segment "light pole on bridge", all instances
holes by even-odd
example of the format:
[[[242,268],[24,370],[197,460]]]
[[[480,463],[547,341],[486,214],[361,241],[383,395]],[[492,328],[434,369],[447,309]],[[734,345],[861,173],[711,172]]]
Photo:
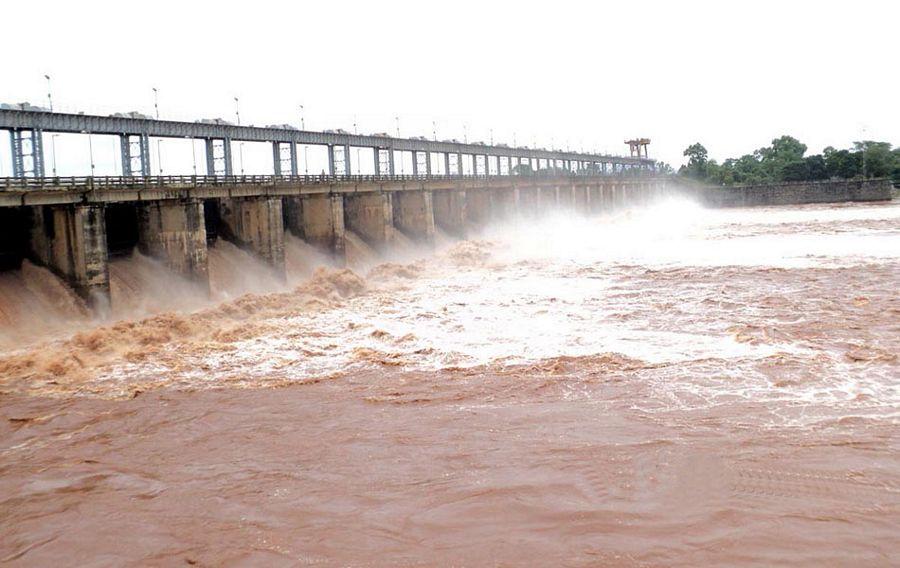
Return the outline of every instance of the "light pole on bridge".
[[[241,175],[244,175],[243,152],[243,141],[239,143],[239,155],[240,167]],[[239,106],[239,97],[233,97],[235,102],[236,116],[237,126],[241,125],[240,121]]]
[[[82,134],[88,134],[89,150],[89,155],[91,171],[91,177],[95,176],[94,175],[95,167],[93,155],[92,134],[90,131],[82,131]]]
[[[300,122],[301,130],[305,132],[305,112],[304,105],[299,105],[300,113]],[[304,173],[308,175],[308,147],[305,143],[303,146],[304,160]]]
[[[155,116],[158,121],[160,117],[159,113],[158,100],[158,89],[155,87],[151,87],[154,95],[154,104]],[[157,139],[157,158],[159,173],[162,176],[163,170],[161,159],[161,139]]]
[[[52,133],[51,136],[52,165],[53,176],[56,177],[57,173],[56,147],[55,143],[58,133]]]
[[[155,116],[158,121],[160,117],[159,113],[158,100],[158,90],[156,87],[152,87],[152,90],[154,94],[154,102]]]
[[[47,82],[48,88],[47,86],[48,91],[47,95],[49,106],[50,112],[53,112],[52,92],[51,83],[51,78],[48,73],[44,75]]]
[[[405,170],[404,165],[405,159],[404,161],[403,151],[400,154],[400,174],[404,176]],[[400,137],[400,120],[399,115],[395,116],[396,129],[396,133],[398,140]],[[415,159],[415,156],[412,157]]]

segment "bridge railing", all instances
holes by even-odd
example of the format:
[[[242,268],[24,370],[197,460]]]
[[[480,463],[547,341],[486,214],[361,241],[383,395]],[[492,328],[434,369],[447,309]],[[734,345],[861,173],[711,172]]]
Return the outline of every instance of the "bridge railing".
[[[0,178],[0,191],[53,191],[102,189],[107,190],[123,189],[204,187],[210,186],[255,185],[259,186],[302,185],[344,183],[471,180],[478,179],[484,180],[497,179],[547,177],[568,177],[573,178],[596,177],[634,177],[634,173],[616,174],[602,174],[594,172],[563,172],[547,170],[528,174],[460,175],[291,175],[250,175],[210,176],[206,175],[152,176],[79,176],[57,177],[10,177]]]

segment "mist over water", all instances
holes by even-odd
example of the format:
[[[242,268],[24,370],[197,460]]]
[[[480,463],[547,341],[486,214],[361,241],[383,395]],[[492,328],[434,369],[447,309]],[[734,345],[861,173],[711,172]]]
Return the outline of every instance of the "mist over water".
[[[123,498],[145,498],[151,506],[127,517],[158,536],[148,541],[122,530],[118,538],[142,543],[145,561],[191,549],[206,563],[276,560],[352,564],[377,556],[410,563],[526,563],[540,557],[557,563],[640,565],[791,561],[801,564],[889,563],[897,555],[895,528],[900,520],[900,412],[900,204],[871,204],[708,210],[686,200],[673,199],[595,217],[561,211],[494,224],[460,242],[438,230],[433,251],[398,233],[387,256],[351,233],[347,235],[348,267],[342,268],[299,239],[286,234],[287,284],[239,247],[220,240],[209,250],[212,300],[198,297],[140,254],[112,262],[113,296],[125,307],[115,323],[91,321],[68,300],[59,307],[27,281],[26,270],[0,281],[4,307],[21,296],[61,320],[85,321],[79,333],[0,354],[0,387],[20,425],[0,449],[0,459],[59,489],[54,498],[78,505],[90,493],[91,509],[80,508],[78,538],[104,549],[94,534],[105,506],[119,510]],[[132,433],[101,448],[76,435],[41,449],[50,427],[36,418],[55,412],[50,394],[85,409],[56,427],[101,436],[127,423]],[[108,476],[83,495],[77,483],[96,466],[84,466],[74,478],[55,471],[57,460],[88,456]],[[1,486],[25,495],[14,511],[29,518],[44,509],[36,494],[7,478]],[[64,511],[44,518],[44,530],[61,536],[74,518]],[[213,508],[202,530],[184,511],[200,506]],[[35,540],[33,522],[15,528],[22,547]],[[242,522],[217,524],[233,516],[254,521],[267,542]],[[53,542],[35,549],[34,558],[54,559]],[[7,307],[2,325],[22,319]],[[94,420],[99,408],[113,417]]]

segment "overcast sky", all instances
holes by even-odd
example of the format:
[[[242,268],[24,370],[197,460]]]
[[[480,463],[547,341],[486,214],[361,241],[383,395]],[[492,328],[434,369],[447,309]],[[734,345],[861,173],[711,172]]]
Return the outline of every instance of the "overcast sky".
[[[0,73],[0,101],[46,104],[46,74],[50,74],[55,109],[105,114],[131,110],[153,113],[152,87],[158,87],[161,117],[188,120],[204,117],[234,118],[234,97],[239,96],[242,124],[298,123],[301,103],[309,129],[341,128],[363,132],[395,131],[397,114],[403,136],[431,135],[434,121],[439,138],[463,138],[466,124],[468,139],[500,142],[554,146],[627,154],[623,139],[638,136],[651,137],[650,156],[679,165],[684,147],[700,140],[717,159],[752,151],[782,134],[794,134],[817,152],[829,144],[842,148],[863,137],[900,143],[900,75],[897,70],[899,1],[855,1],[605,2],[355,2],[181,1],[123,2],[33,0],[2,3],[0,41],[4,51]],[[8,175],[8,144],[3,140],[1,168]],[[114,142],[101,140],[97,152],[114,153]]]

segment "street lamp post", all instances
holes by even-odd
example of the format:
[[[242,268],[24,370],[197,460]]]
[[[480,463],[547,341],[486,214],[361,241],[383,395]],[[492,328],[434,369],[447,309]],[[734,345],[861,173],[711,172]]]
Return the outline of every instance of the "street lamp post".
[[[47,95],[48,99],[49,107],[50,112],[53,112],[52,92],[51,85],[51,78],[48,73],[44,75],[47,82],[48,88],[47,86],[48,91]]]
[[[158,94],[158,89],[154,87],[153,86],[152,90],[154,94],[154,101],[155,115],[157,120],[159,120]]]
[[[405,162],[403,153],[401,150],[400,155],[400,175],[404,175],[405,172],[404,163]],[[400,138],[400,122],[399,115],[396,115],[395,118],[396,128],[396,132],[397,138]]]
[[[57,133],[51,134],[52,167],[53,176],[56,177],[57,173],[56,148],[55,141],[58,135]]]
[[[196,148],[196,140],[192,138],[191,139],[192,150],[193,166],[193,175],[195,176],[197,175],[197,171]]]
[[[240,169],[242,177],[244,175],[243,152],[243,140],[239,145],[239,151]],[[235,102],[236,118],[237,126],[241,125],[240,119],[239,108],[239,97],[233,97]]]
[[[356,149],[356,159],[357,169],[360,170],[359,172],[361,175],[360,164],[361,166],[360,155],[360,149],[358,146]],[[356,115],[354,115],[354,125],[353,123],[354,130],[354,134],[359,135],[358,128],[358,124]],[[350,169],[352,175],[352,163]],[[348,155],[345,159],[349,159]],[[377,152],[377,148],[374,150]]]
[[[94,176],[95,169],[95,165],[93,155],[92,138],[92,134],[89,130],[88,134],[89,148],[89,155],[91,171],[91,176]]]

